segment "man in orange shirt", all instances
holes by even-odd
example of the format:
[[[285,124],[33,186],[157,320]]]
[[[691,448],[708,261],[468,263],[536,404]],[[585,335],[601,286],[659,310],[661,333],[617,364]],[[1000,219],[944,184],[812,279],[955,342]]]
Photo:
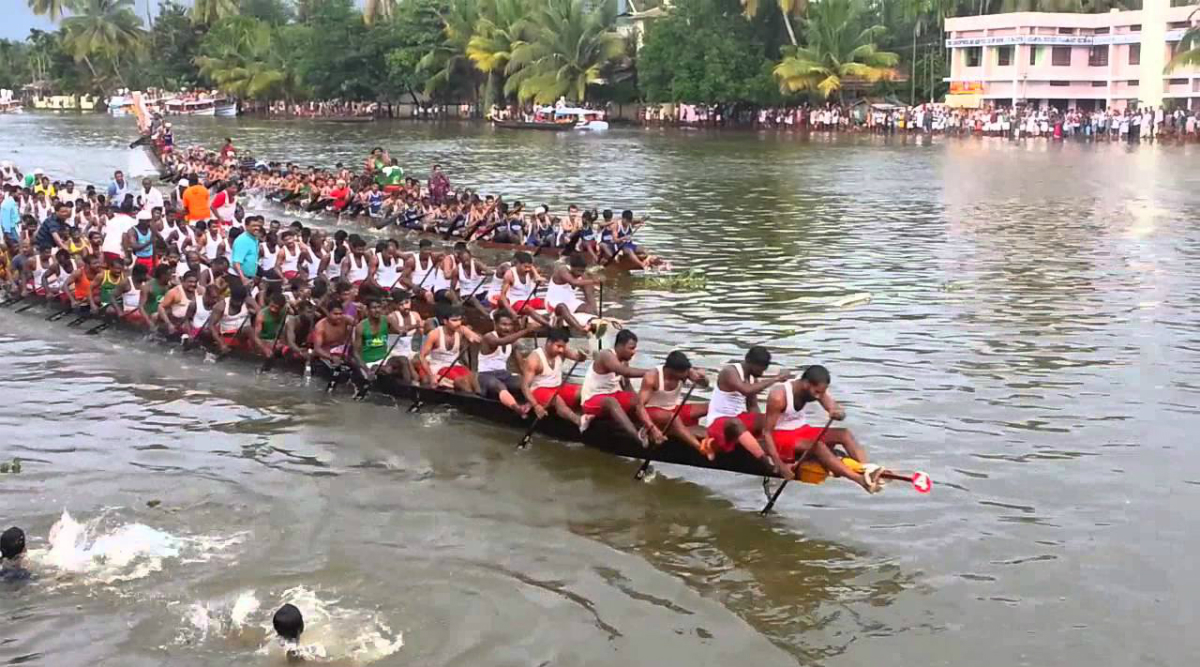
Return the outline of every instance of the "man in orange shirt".
[[[209,199],[209,191],[200,181],[197,177],[193,176],[188,179],[191,185],[182,193],[182,201],[186,211],[187,220],[192,223],[203,220],[210,220],[212,216]]]

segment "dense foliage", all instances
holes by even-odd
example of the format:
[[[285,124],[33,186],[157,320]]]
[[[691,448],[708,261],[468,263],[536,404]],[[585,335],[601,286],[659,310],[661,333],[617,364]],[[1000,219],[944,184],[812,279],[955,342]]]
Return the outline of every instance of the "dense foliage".
[[[557,99],[768,105],[808,98],[840,97],[848,86],[919,100],[942,95],[947,63],[941,28],[946,17],[992,12],[1037,10],[1091,12],[1140,7],[1140,0],[673,0],[628,0],[629,16],[617,17],[617,0],[196,0],[163,0],[154,16],[139,16],[134,0],[26,0],[32,10],[57,22],[56,32],[34,31],[24,41],[0,40],[0,87],[18,89],[28,84],[43,92],[105,94],[118,88],[176,90],[210,86],[250,100],[416,101],[421,94],[438,101],[495,104],[550,102]]]

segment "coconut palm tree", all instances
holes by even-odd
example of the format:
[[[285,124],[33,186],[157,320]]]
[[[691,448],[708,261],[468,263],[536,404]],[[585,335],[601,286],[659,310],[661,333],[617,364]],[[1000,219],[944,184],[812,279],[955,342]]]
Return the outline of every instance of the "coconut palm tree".
[[[527,24],[528,0],[485,0],[482,10],[482,15],[478,22],[474,33],[467,44],[466,53],[477,69],[488,75],[488,91],[490,96],[502,89],[501,78],[511,58],[513,50],[522,40],[523,32]],[[494,104],[496,99],[487,99],[486,104]]]
[[[1173,56],[1166,66],[1166,70],[1169,72],[1179,67],[1191,65],[1200,67],[1200,23],[1192,23],[1191,27],[1186,31],[1177,45]],[[1192,22],[1200,13],[1200,9],[1192,11],[1188,18],[1188,22]]]
[[[885,27],[877,25],[859,28],[865,10],[858,0],[824,0],[811,6],[805,29],[805,46],[786,49],[784,59],[772,70],[783,92],[814,91],[827,99],[836,92],[839,96],[847,78],[874,82],[886,78],[899,59],[895,53],[880,51],[876,45],[877,40],[887,31]]]
[[[363,9],[363,13],[364,21],[368,26],[373,25],[375,21],[380,19],[387,20],[393,16],[396,4],[396,0],[366,0]]]
[[[799,17],[803,16],[808,5],[808,0],[775,0],[775,5],[780,12],[792,45],[797,45],[797,40],[790,17]],[[757,15],[760,8],[759,0],[740,0],[744,14],[748,20]]]
[[[269,25],[260,21],[243,17],[221,25],[219,29],[209,34],[204,41],[204,54],[195,59],[201,74],[212,80],[222,92],[246,99],[268,99],[283,92],[288,77],[281,62]]]
[[[466,54],[466,50],[479,19],[479,6],[477,0],[452,0],[447,11],[439,15],[443,23],[442,41],[430,52],[421,58],[417,65],[417,71],[428,75],[424,92],[429,96],[439,92],[446,92],[463,83],[469,83],[473,90],[478,82],[475,74],[475,70]]]
[[[39,15],[46,15],[52,21],[56,21],[63,17],[66,10],[71,9],[72,0],[28,0],[28,6],[33,13]]]
[[[520,101],[532,100],[538,103],[551,103],[561,97],[581,101],[585,100],[587,85],[603,82],[603,68],[625,55],[625,40],[613,30],[616,17],[615,2],[604,2],[588,12],[582,0],[548,0],[544,6],[533,12],[526,30],[526,39],[515,44],[505,72],[508,77],[505,87],[506,94],[516,94]]]
[[[85,62],[94,79],[100,78],[93,63],[93,56],[105,56],[112,59],[115,72],[120,79],[119,62],[123,55],[137,54],[142,51],[147,34],[142,25],[142,21],[134,10],[134,0],[76,0],[71,7],[74,14],[63,19],[63,47],[79,62]]]
[[[195,0],[191,14],[193,24],[210,26],[227,17],[236,15],[240,12],[239,0]]]

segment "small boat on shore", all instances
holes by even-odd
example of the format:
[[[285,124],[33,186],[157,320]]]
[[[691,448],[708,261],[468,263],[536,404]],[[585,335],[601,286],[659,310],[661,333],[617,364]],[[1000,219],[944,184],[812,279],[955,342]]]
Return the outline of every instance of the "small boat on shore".
[[[559,123],[548,121],[536,122],[514,121],[507,121],[493,120],[492,123],[494,127],[502,129],[534,130],[555,132],[570,131],[575,129],[573,124],[569,123]]]

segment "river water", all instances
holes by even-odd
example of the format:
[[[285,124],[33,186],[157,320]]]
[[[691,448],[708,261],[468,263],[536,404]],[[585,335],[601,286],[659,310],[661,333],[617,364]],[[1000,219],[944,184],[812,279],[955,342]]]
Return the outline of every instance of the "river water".
[[[642,336],[642,366],[678,346],[710,369],[761,341],[788,367],[825,363],[852,427],[879,462],[931,473],[936,489],[925,497],[896,485],[874,498],[845,483],[788,487],[772,517],[758,517],[763,495],[757,479],[665,466],[651,483],[630,482],[636,464],[543,439],[517,454],[517,434],[433,408],[413,417],[382,401],[358,404],[277,372],[256,378],[251,367],[164,355],[161,348],[113,334],[89,338],[35,316],[0,310],[0,456],[26,460],[21,475],[0,475],[0,522],[29,532],[37,581],[0,588],[0,661],[46,665],[277,664],[260,628],[283,600],[298,600],[327,654],[349,664],[496,665],[696,664],[1180,665],[1200,651],[1195,603],[1200,458],[1192,438],[1200,425],[1200,172],[1200,147],[852,137],[833,140],[776,134],[618,130],[595,136],[507,132],[470,125],[375,124],[370,126],[193,118],[175,123],[178,142],[216,145],[226,135],[265,158],[357,165],[370,147],[383,145],[422,178],[439,162],[454,182],[534,203],[630,208],[653,219],[638,241],[708,279],[700,291],[661,292],[627,276],[608,287],[615,313]],[[0,158],[97,183],[130,164],[131,120],[28,115],[0,118]],[[838,306],[866,292],[871,302]]]

